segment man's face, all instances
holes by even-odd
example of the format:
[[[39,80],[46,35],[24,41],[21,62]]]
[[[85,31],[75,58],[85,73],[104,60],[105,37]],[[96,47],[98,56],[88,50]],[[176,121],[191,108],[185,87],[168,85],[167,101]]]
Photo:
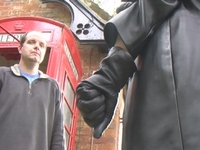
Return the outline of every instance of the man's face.
[[[22,62],[23,61],[25,62],[30,61],[28,62],[32,61],[32,62],[40,64],[43,60],[46,52],[47,43],[42,33],[36,31],[32,31],[27,34],[26,39],[23,45],[19,47],[19,52],[21,55]]]

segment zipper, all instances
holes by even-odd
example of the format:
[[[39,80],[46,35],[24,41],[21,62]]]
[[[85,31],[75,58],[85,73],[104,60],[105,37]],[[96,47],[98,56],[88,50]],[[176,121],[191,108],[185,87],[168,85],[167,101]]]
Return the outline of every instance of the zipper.
[[[28,90],[28,94],[32,95],[30,94],[32,94],[31,89],[32,91],[32,83],[35,82],[37,82],[35,81],[41,78],[38,78],[36,79],[30,83],[27,78],[23,77],[28,81],[29,85]]]
[[[32,85],[33,84],[29,83],[28,95],[29,93],[31,96],[31,91]]]

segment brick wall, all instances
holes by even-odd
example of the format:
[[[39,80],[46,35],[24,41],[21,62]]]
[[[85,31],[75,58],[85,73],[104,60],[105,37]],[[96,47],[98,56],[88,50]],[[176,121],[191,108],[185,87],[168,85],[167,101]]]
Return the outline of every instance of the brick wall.
[[[19,16],[37,16],[49,18],[59,21],[68,25],[70,24],[71,16],[69,10],[65,7],[60,4],[56,3],[47,3],[43,4],[38,0],[0,0],[0,19],[5,18]],[[109,128],[105,133],[102,138],[98,139],[92,139],[92,131],[84,122],[81,116],[79,116],[77,130],[76,141],[75,146],[76,144],[75,150],[117,150],[118,140],[119,111],[117,108],[116,114],[112,123]],[[99,51],[99,47],[96,45],[81,45],[77,40],[77,45],[79,49],[82,60],[82,65],[84,74],[82,79],[89,77],[93,71],[97,69],[100,61],[106,54]]]

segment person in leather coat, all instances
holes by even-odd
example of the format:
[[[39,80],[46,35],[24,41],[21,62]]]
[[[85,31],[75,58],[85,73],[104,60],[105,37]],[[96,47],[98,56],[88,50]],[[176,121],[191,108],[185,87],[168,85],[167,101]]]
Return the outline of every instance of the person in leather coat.
[[[112,119],[115,110],[119,90],[129,81],[123,121],[123,133],[122,150],[200,150],[200,77],[200,0],[137,0],[127,7],[106,23],[104,31],[105,39],[110,49],[108,55],[101,61],[99,69],[91,76],[80,83],[77,88],[77,105],[85,121],[90,127],[94,128],[93,137],[100,138],[102,134],[109,125]]]

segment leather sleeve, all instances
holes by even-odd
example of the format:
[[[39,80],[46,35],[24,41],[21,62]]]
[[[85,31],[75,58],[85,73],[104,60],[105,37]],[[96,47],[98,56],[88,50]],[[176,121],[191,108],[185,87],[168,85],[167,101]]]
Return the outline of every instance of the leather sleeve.
[[[110,48],[111,47],[115,45],[116,38],[119,34],[127,47],[129,51],[134,58],[138,57],[137,56],[143,48],[142,48],[145,44],[145,42],[149,40],[148,39],[155,31],[164,20],[176,9],[179,4],[178,0],[139,0],[135,2],[132,5],[126,9],[122,11],[106,23],[104,30],[104,35],[106,42]]]

